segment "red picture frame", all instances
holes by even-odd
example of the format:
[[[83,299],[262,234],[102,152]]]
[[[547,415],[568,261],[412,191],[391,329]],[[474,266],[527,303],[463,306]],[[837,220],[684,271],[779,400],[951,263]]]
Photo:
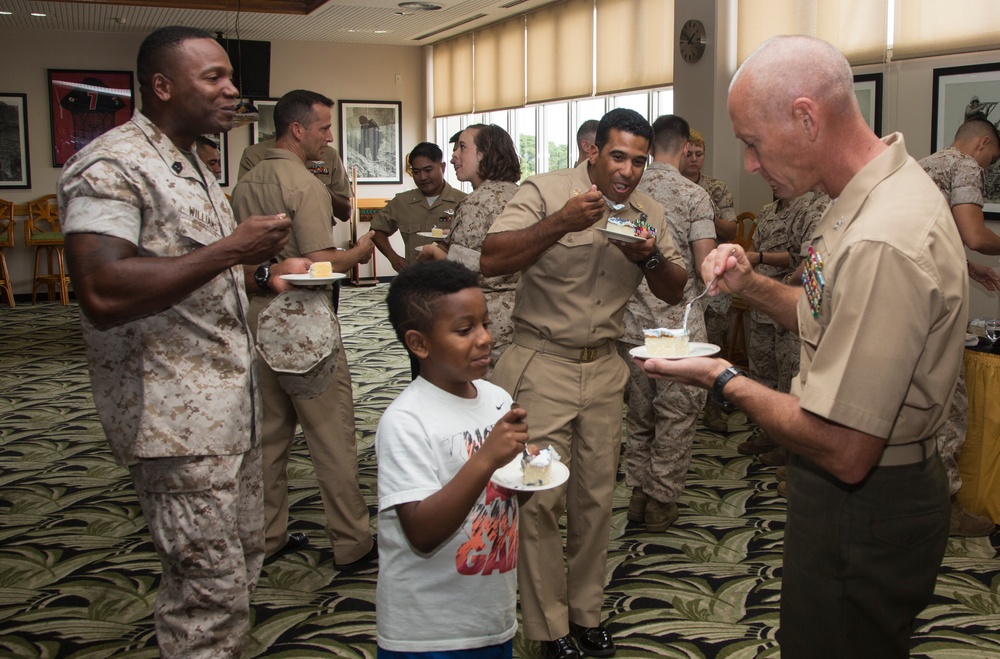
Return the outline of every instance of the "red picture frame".
[[[135,109],[133,78],[133,73],[128,71],[60,70],[48,69],[48,73],[53,167],[62,167],[68,159],[99,135],[130,120]]]

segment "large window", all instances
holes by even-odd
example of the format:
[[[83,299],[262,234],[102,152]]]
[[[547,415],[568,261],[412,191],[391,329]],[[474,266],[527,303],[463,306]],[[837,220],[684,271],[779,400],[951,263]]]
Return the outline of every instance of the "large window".
[[[650,120],[673,111],[673,88],[662,88],[644,92],[578,99],[530,106],[511,110],[442,117],[436,119],[436,142],[442,147],[448,160],[453,147],[448,142],[454,133],[474,123],[493,123],[508,131],[521,158],[522,178],[574,165],[579,158],[576,136],[577,127],[588,119],[600,119],[608,110],[621,107],[633,109]],[[446,178],[451,185],[470,191],[472,187],[466,183],[459,183],[449,165],[446,171]]]

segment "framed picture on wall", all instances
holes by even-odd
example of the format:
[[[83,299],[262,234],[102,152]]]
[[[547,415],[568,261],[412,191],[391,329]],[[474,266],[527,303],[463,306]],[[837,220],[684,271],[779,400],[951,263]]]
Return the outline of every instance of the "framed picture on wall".
[[[402,183],[401,106],[401,102],[343,100],[338,102],[339,112],[341,154],[350,177],[355,166],[358,172],[357,183],[363,184]]]
[[[863,116],[871,129],[880,137],[882,136],[882,93],[883,78],[881,73],[854,75],[854,92],[857,99]]]
[[[224,132],[223,133],[211,134],[203,136],[216,143],[219,153],[221,170],[218,180],[220,187],[229,187],[228,172],[228,133]]]
[[[0,93],[0,189],[27,189],[31,187],[26,104],[26,94],[16,93]]]
[[[134,111],[133,73],[128,71],[56,70],[48,69],[53,167],[62,167],[68,159],[101,134],[130,120]]]
[[[933,73],[933,94],[931,151],[935,152],[950,145],[953,141],[958,127],[967,119],[976,117],[985,119],[1000,127],[1000,62],[977,65],[935,69]],[[986,219],[1000,220],[1000,163],[994,163],[986,172],[986,180],[984,196],[984,212]]]
[[[254,144],[275,138],[274,109],[278,99],[262,99],[253,101],[254,106],[257,108],[259,115],[259,121],[250,124],[250,143]]]

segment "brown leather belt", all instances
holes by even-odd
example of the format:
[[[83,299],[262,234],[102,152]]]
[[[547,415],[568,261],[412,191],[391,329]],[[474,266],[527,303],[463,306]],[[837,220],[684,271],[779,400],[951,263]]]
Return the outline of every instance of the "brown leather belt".
[[[877,466],[903,466],[921,463],[936,452],[936,442],[933,436],[917,442],[896,445],[890,444],[885,446],[881,457]]]
[[[546,354],[560,357],[583,363],[587,363],[610,354],[615,351],[612,341],[606,341],[602,344],[595,346],[582,348],[565,346],[546,340],[522,330],[515,330],[513,341],[517,345]]]

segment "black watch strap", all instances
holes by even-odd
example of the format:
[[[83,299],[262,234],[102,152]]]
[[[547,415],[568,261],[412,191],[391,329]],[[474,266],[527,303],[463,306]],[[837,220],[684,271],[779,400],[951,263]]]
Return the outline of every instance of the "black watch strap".
[[[257,268],[254,274],[254,280],[256,285],[263,291],[270,291],[269,283],[270,275],[270,263],[266,263]]]
[[[745,370],[735,366],[730,366],[721,373],[716,379],[711,390],[711,398],[717,404],[726,412],[730,412],[736,409],[736,406],[728,402],[724,397],[724,388],[729,381],[735,377],[740,376],[749,377]]]
[[[646,270],[652,270],[656,268],[659,264],[663,257],[660,251],[657,248],[652,255],[640,263],[641,267]]]

